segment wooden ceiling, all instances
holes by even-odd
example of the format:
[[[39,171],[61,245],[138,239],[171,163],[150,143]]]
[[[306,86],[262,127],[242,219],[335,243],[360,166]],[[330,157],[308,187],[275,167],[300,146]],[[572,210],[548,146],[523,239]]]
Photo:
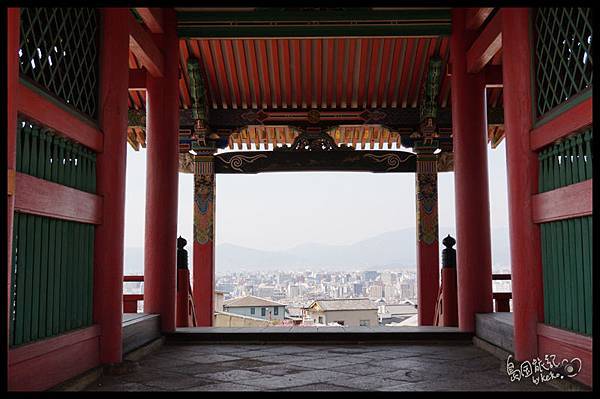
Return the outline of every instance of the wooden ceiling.
[[[193,57],[199,60],[201,73],[207,92],[209,110],[265,110],[278,111],[306,109],[329,109],[418,108],[422,97],[422,88],[430,58],[438,55],[443,62],[438,101],[440,108],[450,107],[449,44],[449,9],[438,9],[428,13],[421,9],[363,9],[364,17],[357,12],[346,18],[348,11],[308,11],[304,14],[294,10],[278,14],[289,16],[279,20],[270,20],[274,11],[254,8],[226,9],[204,8],[177,8],[179,34],[180,108],[185,110],[191,107],[190,82],[187,66],[188,60]],[[295,133],[294,128],[250,126],[243,131],[233,133],[229,138],[229,148],[238,147],[256,137],[254,144],[260,146],[265,137],[273,137],[271,143],[290,139]],[[399,140],[397,132],[390,132],[383,128],[366,126],[350,126],[339,129],[338,136],[354,140],[386,144],[389,148]],[[329,32],[327,26],[350,26],[349,18],[354,18],[354,25],[363,26],[362,30],[342,31],[342,35],[319,36],[319,29]],[[129,90],[129,109],[143,110],[145,106],[145,90]],[[502,87],[487,88],[488,107],[502,107]],[[285,26],[294,26],[299,30],[287,37],[266,37],[273,31],[289,32]],[[130,52],[129,69],[142,68],[140,61]],[[494,125],[490,131],[490,139],[502,134],[503,126]],[[501,51],[489,63],[495,65],[501,64]],[[271,30],[250,29],[274,23]],[[132,139],[141,135],[136,129],[129,133]],[[205,38],[201,32],[221,32]],[[255,32],[263,32],[263,37],[254,37]],[[435,34],[422,33],[426,27]],[[395,29],[399,34],[387,35]],[[230,25],[240,29],[232,31]]]
[[[447,107],[450,103],[450,76],[446,73],[449,56],[449,37],[432,38],[254,39],[214,39],[208,40],[180,39],[180,107],[187,110],[191,104],[187,63],[190,57],[196,57],[200,62],[207,89],[208,103],[212,109],[270,109],[325,108],[334,109],[357,108],[416,108],[421,98],[422,84],[430,57],[437,54],[442,60],[442,79],[440,87],[439,102],[440,107]],[[129,107],[135,109],[145,109],[145,91],[130,90]],[[488,88],[488,103],[490,107],[502,106],[502,88]],[[140,68],[140,64],[130,52],[130,69]]]

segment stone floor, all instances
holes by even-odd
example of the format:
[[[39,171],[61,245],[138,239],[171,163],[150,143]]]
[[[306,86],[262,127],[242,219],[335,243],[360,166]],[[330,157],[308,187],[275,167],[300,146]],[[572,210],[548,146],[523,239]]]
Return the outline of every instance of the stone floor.
[[[224,345],[167,345],[138,362],[130,373],[106,376],[86,390],[93,391],[447,391],[486,391],[555,390],[549,386],[541,384],[537,386],[530,381],[510,382],[503,362],[475,346],[462,344],[441,345],[407,344],[393,345]]]

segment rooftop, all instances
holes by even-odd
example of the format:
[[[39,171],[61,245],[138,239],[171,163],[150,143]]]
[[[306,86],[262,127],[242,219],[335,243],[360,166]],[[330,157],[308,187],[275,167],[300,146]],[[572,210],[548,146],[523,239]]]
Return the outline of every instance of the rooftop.
[[[398,305],[386,305],[385,309],[387,313],[395,315],[414,314],[418,313],[417,312],[417,308],[413,305],[409,304],[400,304]]]
[[[235,298],[224,302],[224,307],[254,307],[277,306],[285,306],[284,304],[255,296],[250,295],[245,297]]]
[[[314,301],[308,308],[312,308],[316,303],[323,311],[348,310],[377,310],[377,306],[368,298],[355,298],[353,299],[326,299]]]

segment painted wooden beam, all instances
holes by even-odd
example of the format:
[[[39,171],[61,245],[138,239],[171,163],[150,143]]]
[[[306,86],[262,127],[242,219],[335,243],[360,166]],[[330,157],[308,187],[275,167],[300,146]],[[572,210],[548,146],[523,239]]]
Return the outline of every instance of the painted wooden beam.
[[[530,143],[532,151],[536,151],[572,133],[582,129],[593,123],[593,109],[592,98],[590,97],[550,120],[546,123],[531,130],[530,135]]]
[[[103,151],[103,135],[99,128],[68,109],[67,106],[60,103],[56,100],[33,88],[22,79],[18,86],[17,101],[18,113],[54,130],[58,133],[80,143],[85,146],[97,152]]]
[[[144,276],[142,275],[126,275],[123,277],[123,281],[126,282],[143,282],[144,280]]]
[[[593,347],[592,337],[586,336],[569,331],[550,326],[543,323],[538,323],[537,329],[538,335],[540,335],[557,340],[567,342],[571,345],[591,352]]]
[[[502,65],[493,65],[487,64],[483,69],[485,77],[485,82],[486,88],[502,88],[503,86],[502,69]],[[446,67],[446,76],[452,76],[452,64],[448,63]]]
[[[475,40],[467,52],[467,71],[470,73],[476,73],[482,70],[498,52],[502,46],[502,13],[500,10],[485,27],[478,37]]]
[[[314,151],[279,150],[273,151],[254,151],[230,152],[219,154],[214,157],[214,168],[216,174],[252,174],[268,172],[313,171],[358,171],[378,173],[414,173],[416,169],[416,158],[413,153],[397,151],[363,150],[358,151],[350,150]],[[361,137],[366,141],[366,134]]]
[[[432,22],[450,22],[451,17],[450,8],[423,8],[419,9],[413,8],[383,9],[375,10],[368,7],[352,7],[341,10],[297,10],[277,8],[266,8],[249,11],[190,11],[182,10],[177,13],[177,26],[204,23],[269,23],[281,21],[288,23],[293,22],[299,24],[311,24],[325,22],[374,21],[391,21],[409,23],[413,23],[425,21]]]
[[[94,338],[99,336],[101,332],[100,326],[96,324],[85,328],[80,329],[53,337],[47,339],[42,341],[38,341],[15,348],[10,350],[8,354],[9,362],[9,366],[26,361],[60,349],[79,342]]]
[[[276,25],[262,26],[240,26],[234,25],[212,26],[186,26],[178,27],[177,32],[179,37],[198,39],[233,38],[262,38],[277,37],[281,38],[334,37],[390,37],[394,36],[411,37],[426,37],[449,36],[451,32],[449,23],[441,22],[433,24],[400,24],[370,25],[352,24],[336,26],[318,24],[299,26]]]
[[[532,198],[532,216],[534,223],[544,223],[559,220],[592,215],[592,209],[593,205],[592,196],[592,178],[585,181],[573,184],[553,190],[533,195]]]
[[[479,8],[467,8],[466,13],[465,29],[469,30],[478,30],[483,24],[492,12],[493,8],[492,7],[486,8],[483,7]]]
[[[164,69],[164,58],[162,53],[157,46],[151,33],[143,28],[136,20],[133,15],[128,15],[129,33],[129,42],[130,48],[139,61],[148,71],[153,77],[163,77]]]
[[[503,86],[502,65],[489,65],[489,64],[484,67],[485,83],[486,88],[502,88]]]
[[[588,386],[592,386],[593,364],[592,357],[593,347],[593,342],[592,337],[582,335],[547,325],[542,323],[537,323],[538,345],[538,349],[539,357],[543,359],[546,354],[556,356],[556,362],[558,363],[565,359],[570,362],[574,358],[579,358],[581,362],[581,371],[573,378],[576,380]]]
[[[145,24],[152,33],[163,33],[163,12],[161,8],[137,8],[135,9]]]
[[[59,184],[22,173],[17,172],[15,182],[15,210],[21,212],[85,223],[98,224],[102,223],[102,197]]]
[[[143,69],[129,69],[129,85],[128,90],[146,90],[147,82],[147,70],[142,68]]]
[[[64,381],[99,365],[99,349],[98,340],[102,330],[98,324],[88,327],[9,350],[8,354],[9,372],[9,378],[8,389],[16,391],[39,391],[48,389]],[[40,373],[40,369],[45,371]]]

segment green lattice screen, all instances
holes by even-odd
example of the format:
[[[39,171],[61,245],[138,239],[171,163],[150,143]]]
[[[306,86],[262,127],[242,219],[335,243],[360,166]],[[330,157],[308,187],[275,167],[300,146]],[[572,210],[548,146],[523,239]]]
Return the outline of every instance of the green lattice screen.
[[[61,136],[53,134],[53,132],[30,122],[20,120],[17,126],[17,161],[16,170],[43,179],[88,192],[96,192],[96,155],[93,151],[70,140]]]
[[[15,346],[57,335],[70,330],[90,325],[92,320],[93,264],[94,225],[24,213],[15,212],[14,218],[11,293],[10,345]],[[89,149],[29,121],[19,120],[17,127],[17,146],[16,171],[88,192],[96,192],[96,154]]]
[[[548,222],[540,224],[541,232],[542,260],[543,269],[545,322],[546,324],[588,335],[592,335],[592,309],[593,241],[592,236],[593,228],[592,217],[588,216]],[[544,192],[581,182],[592,178],[592,129],[570,137],[546,148],[540,152],[539,192]]]
[[[17,212],[14,215],[13,246],[11,289],[10,346],[16,346],[60,334],[67,331],[91,325],[93,304],[93,275],[94,225]]]
[[[593,133],[591,129],[565,139],[543,149],[539,154],[540,167],[539,180],[539,192],[545,192],[576,183],[592,178],[592,145]]]
[[[99,20],[97,10],[90,8],[58,8],[32,7],[30,8],[21,8],[20,63],[21,75],[29,78],[39,87],[57,97],[63,102],[96,120],[98,96],[98,30]]]
[[[591,8],[538,8],[535,14],[535,46],[536,52],[537,114],[539,118],[551,110],[592,85],[592,13]]]

